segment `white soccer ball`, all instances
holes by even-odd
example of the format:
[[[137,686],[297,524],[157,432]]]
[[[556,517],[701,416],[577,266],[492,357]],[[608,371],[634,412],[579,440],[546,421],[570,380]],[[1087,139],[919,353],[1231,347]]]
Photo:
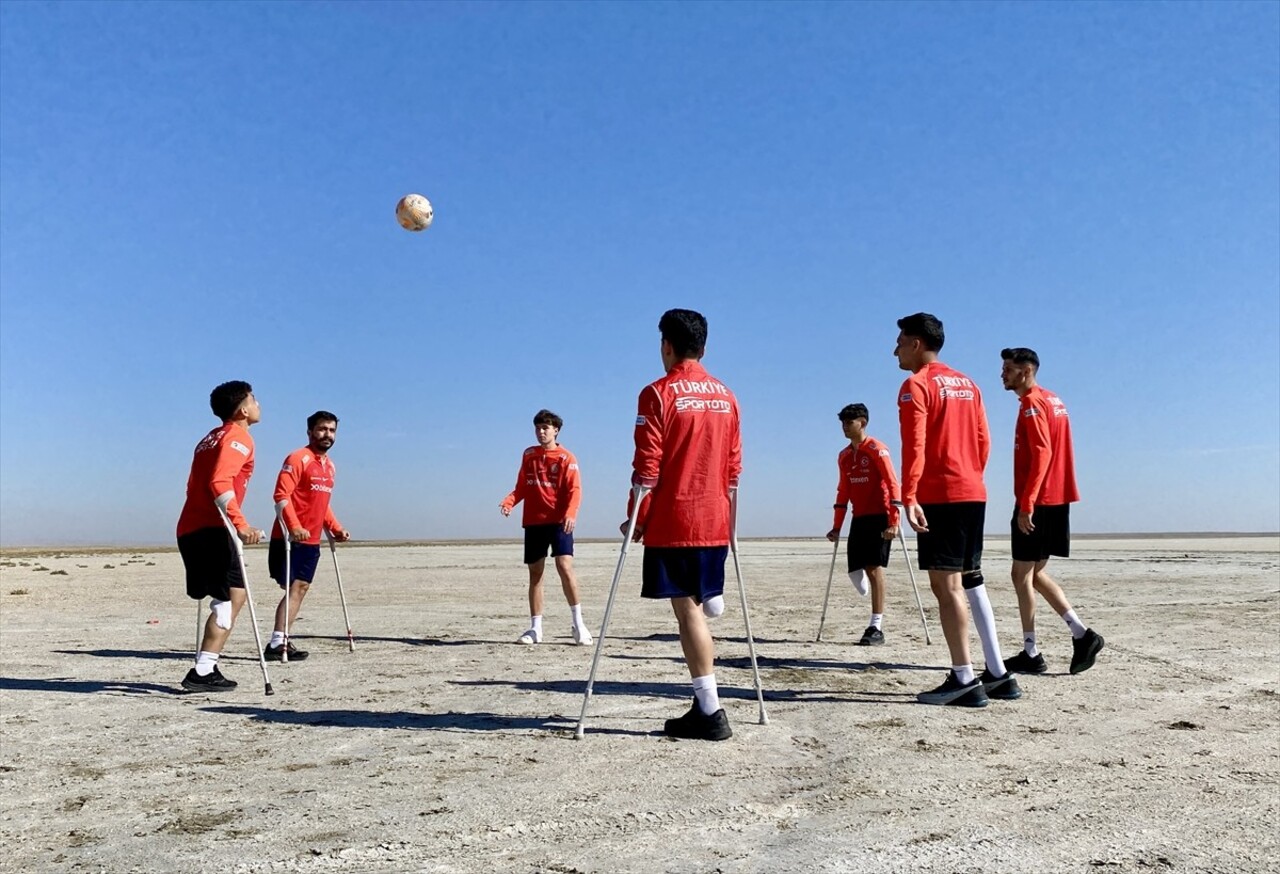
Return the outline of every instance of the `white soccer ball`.
[[[398,223],[405,229],[416,232],[423,231],[430,226],[433,220],[433,208],[430,202],[426,197],[416,193],[407,195],[401,198],[396,207],[396,215]]]

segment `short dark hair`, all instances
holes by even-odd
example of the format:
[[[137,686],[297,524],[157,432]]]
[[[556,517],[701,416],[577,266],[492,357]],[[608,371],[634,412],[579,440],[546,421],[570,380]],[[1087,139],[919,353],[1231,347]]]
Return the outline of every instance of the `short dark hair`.
[[[1013,347],[1001,349],[1001,356],[1002,360],[1011,361],[1017,365],[1031,364],[1034,370],[1038,370],[1040,362],[1037,354],[1034,350],[1024,347]]]
[[[241,404],[253,392],[252,387],[248,382],[240,381],[229,381],[219,385],[213,389],[210,395],[210,405],[213,412],[219,419],[225,422],[232,418]]]
[[[869,421],[869,414],[868,409],[865,404],[859,403],[853,403],[842,408],[838,414],[838,418],[842,421],[850,420],[860,418]]]
[[[897,324],[901,332],[907,336],[919,339],[923,342],[927,350],[935,352],[942,350],[945,340],[945,335],[942,322],[933,315],[928,313],[921,312],[899,319]]]
[[[546,424],[553,426],[558,430],[562,429],[563,421],[561,417],[550,410],[542,409],[533,417],[533,424],[536,426]]]
[[[672,309],[665,312],[661,318],[658,325],[663,340],[668,342],[679,359],[700,358],[704,353],[708,330],[707,320],[703,315],[695,311],[684,309]]]
[[[309,431],[315,428],[318,423],[332,421],[336,426],[339,421],[338,417],[334,414],[325,410],[318,410],[307,418],[307,430]]]

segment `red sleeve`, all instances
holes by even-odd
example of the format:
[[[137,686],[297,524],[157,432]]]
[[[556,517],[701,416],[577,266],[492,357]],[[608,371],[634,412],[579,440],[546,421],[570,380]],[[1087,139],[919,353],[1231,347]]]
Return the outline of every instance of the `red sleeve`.
[[[290,531],[301,526],[301,522],[294,507],[291,499],[300,479],[300,458],[295,455],[291,455],[286,458],[278,475],[273,494],[273,504],[277,505],[282,501],[286,502],[282,513],[285,524]]]
[[[880,474],[881,479],[887,491],[890,502],[888,512],[890,526],[896,526],[899,522],[899,511],[893,502],[900,500],[900,496],[898,484],[888,450],[883,446],[878,446],[876,452],[875,463]]]
[[[905,504],[917,504],[917,490],[923,473],[925,462],[927,411],[923,385],[907,379],[900,390],[899,405],[900,430],[902,446],[902,499]]]
[[[978,418],[978,446],[981,463],[981,468],[984,472],[988,464],[991,448],[991,441],[988,423],[984,406],[981,401],[981,396],[979,393]]]
[[[649,385],[640,394],[634,435],[635,451],[633,459],[633,469],[632,484],[652,489],[658,484],[663,454],[662,438],[663,428],[663,408],[662,399],[656,387]],[[646,499],[642,502],[637,515],[637,527],[644,527],[651,502]],[[629,517],[633,509],[631,498],[627,508]]]
[[[730,488],[737,487],[742,470],[742,448],[740,424],[740,416],[735,397],[733,411],[732,432],[730,440],[728,464],[728,483]]]
[[[325,529],[332,533],[342,531],[343,527],[334,514],[331,508],[327,508],[324,523]]]
[[[1016,496],[1019,512],[1032,513],[1038,496],[1047,476],[1052,458],[1052,448],[1048,416],[1053,412],[1045,406],[1032,402],[1019,412],[1020,420],[1028,462],[1027,473],[1021,493]]]
[[[582,496],[579,466],[575,457],[570,453],[566,453],[565,461],[567,469],[562,480],[562,488],[568,492],[569,498],[565,515],[565,519],[576,519],[581,502]]]
[[[210,479],[209,487],[212,499],[216,502],[218,496],[230,492],[232,496],[226,508],[227,515],[237,530],[242,530],[248,527],[248,523],[242,512],[235,494],[235,479],[248,460],[248,455],[232,447],[233,439],[229,432],[218,445],[216,459]]]
[[[513,509],[524,497],[523,489],[525,480],[524,471],[524,460],[522,456],[521,464],[517,474],[517,478],[515,486],[511,492],[504,499],[501,505],[509,511]]]
[[[838,477],[837,489],[833,508],[834,512],[832,526],[833,531],[841,529],[847,513],[847,506],[851,499],[851,487],[846,476],[844,462],[846,455],[843,451],[837,457]]]

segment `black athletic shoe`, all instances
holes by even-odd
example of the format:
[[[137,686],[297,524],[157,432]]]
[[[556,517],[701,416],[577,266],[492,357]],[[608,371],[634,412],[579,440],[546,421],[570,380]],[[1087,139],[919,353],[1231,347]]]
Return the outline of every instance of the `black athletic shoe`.
[[[934,705],[961,706],[978,708],[987,706],[988,700],[981,681],[976,678],[968,684],[964,684],[959,681],[954,671],[949,671],[946,680],[937,688],[917,694],[917,699],[920,703]]]
[[[1088,628],[1083,636],[1073,641],[1073,654],[1070,666],[1070,674],[1076,674],[1086,671],[1094,665],[1097,656],[1104,646],[1103,636]]]
[[[664,727],[665,734],[673,738],[717,741],[726,740],[732,736],[732,731],[729,725],[725,711],[721,709],[710,715],[703,714],[695,701],[689,711],[681,717],[666,720]]]
[[[282,657],[284,649],[284,645],[272,647],[270,645],[264,649],[263,654],[266,661],[283,661]],[[308,652],[296,648],[291,641],[288,645],[288,653],[289,661],[300,661],[305,660],[308,656]]]
[[[865,631],[857,644],[861,646],[878,646],[885,644],[885,638],[881,630],[873,626],[869,626]]]
[[[234,690],[237,686],[237,682],[226,678],[221,674],[216,666],[209,675],[201,676],[192,668],[184,678],[181,684],[184,689],[193,692],[218,692]]]
[[[979,679],[987,698],[997,700],[1016,700],[1022,696],[1022,691],[1011,671],[1007,671],[1002,677],[995,677],[989,670],[985,668]]]
[[[1047,672],[1047,665],[1041,653],[1031,657],[1023,650],[1005,660],[1005,667],[1009,672],[1024,674],[1041,674]]]

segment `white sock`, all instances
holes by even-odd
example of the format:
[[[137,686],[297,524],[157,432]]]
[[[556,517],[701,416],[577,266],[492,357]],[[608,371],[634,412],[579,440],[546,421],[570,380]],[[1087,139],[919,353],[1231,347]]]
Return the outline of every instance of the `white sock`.
[[[957,678],[962,684],[967,685],[974,681],[975,676],[972,664],[952,666],[952,670],[955,674]]]
[[[871,627],[882,630],[883,614],[872,613],[871,616],[870,623]]]
[[[580,602],[579,604],[571,605],[571,612],[572,622],[575,627],[582,628],[584,625]]]
[[[707,715],[711,715],[720,709],[717,685],[714,673],[707,675],[693,678],[692,682],[695,698],[700,710]]]
[[[704,600],[701,606],[705,617],[712,619],[717,618],[723,614],[725,607],[724,599],[722,595],[717,595]]]
[[[1028,656],[1033,658],[1039,654],[1036,636],[1036,632],[1032,630],[1023,632],[1024,650]]]
[[[868,591],[868,579],[865,570],[859,568],[858,570],[850,571],[848,575],[856,591],[863,596],[867,595]]]
[[[1086,633],[1087,627],[1081,623],[1073,609],[1071,609],[1061,616],[1070,629],[1073,639],[1079,639]]]
[[[208,676],[216,668],[220,653],[205,651],[198,651],[195,665],[196,675],[203,676]]]
[[[542,633],[542,615],[537,615],[535,616],[531,616],[531,628],[540,637]]]
[[[273,630],[269,643],[269,647],[279,647],[283,645],[285,640],[284,631],[277,631]]]
[[[993,613],[984,584],[965,590],[970,605],[971,613],[981,641],[987,670],[994,676],[1001,677],[1007,673],[999,645]]]

